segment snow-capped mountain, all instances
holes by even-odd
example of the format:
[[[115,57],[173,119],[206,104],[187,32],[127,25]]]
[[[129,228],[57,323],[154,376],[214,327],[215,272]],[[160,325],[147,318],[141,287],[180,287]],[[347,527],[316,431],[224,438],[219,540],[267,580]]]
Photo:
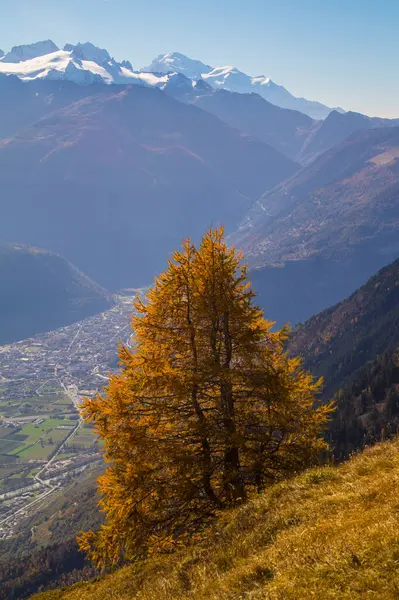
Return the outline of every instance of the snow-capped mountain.
[[[15,46],[6,54],[0,54],[0,74],[15,75],[25,81],[45,79],[54,80],[67,80],[82,85],[87,85],[95,83],[118,84],[134,84],[159,88],[172,95],[182,97],[212,92],[212,88],[202,78],[199,83],[194,78],[188,78],[183,72],[170,72],[163,67],[163,73],[149,72],[135,72],[130,62],[125,60],[121,62],[115,61],[105,49],[99,48],[91,43],[66,44],[61,51],[51,40],[47,40],[29,45]]]
[[[6,54],[0,58],[0,73],[17,75],[22,80],[44,79],[61,80],[68,80],[84,85],[98,82],[123,84],[132,83],[143,85],[157,86],[167,81],[168,77],[157,77],[151,73],[145,74],[135,73],[130,62],[126,61],[119,63],[112,58],[106,50],[97,47],[90,43],[67,44],[62,51],[52,41],[48,41],[38,42],[34,44],[14,47]]]
[[[182,73],[188,77],[197,79],[201,78],[211,85],[213,89],[223,89],[234,92],[243,93],[257,93],[273,104],[281,107],[300,111],[316,119],[323,119],[330,113],[332,109],[318,102],[295,97],[282,86],[276,84],[269,78],[262,76],[252,77],[231,66],[226,66],[213,68],[199,61],[194,60],[179,53],[171,53],[163,55],[159,55],[148,67],[142,70],[159,73],[176,72]]]
[[[162,73],[175,72],[184,74],[187,78],[196,80],[202,77],[202,75],[211,72],[213,68],[200,61],[188,58],[187,56],[177,52],[157,56],[148,67],[141,69],[142,72],[149,72]]]
[[[105,50],[90,43],[66,44],[62,50],[51,40],[46,40],[27,45],[15,46],[5,54],[0,50],[0,74],[15,75],[22,80],[28,81],[37,79],[66,80],[82,85],[97,83],[116,84],[134,84],[159,88],[186,101],[191,101],[193,96],[203,95],[219,89],[240,93],[257,93],[271,103],[284,108],[294,109],[317,119],[323,119],[333,110],[322,104],[294,96],[283,87],[264,76],[252,77],[231,66],[219,67],[215,68],[176,52],[158,56],[149,66],[136,72],[129,61],[118,62]]]
[[[59,49],[52,40],[44,40],[46,41],[41,41],[28,45],[14,46],[5,56],[3,52],[3,62],[13,63],[17,63],[31,59],[58,51]]]
[[[95,46],[89,42],[84,43],[79,43],[75,45],[70,44],[66,44],[63,51],[69,51],[73,57],[82,60],[94,62],[100,65],[105,65],[113,60],[106,49],[102,49]]]

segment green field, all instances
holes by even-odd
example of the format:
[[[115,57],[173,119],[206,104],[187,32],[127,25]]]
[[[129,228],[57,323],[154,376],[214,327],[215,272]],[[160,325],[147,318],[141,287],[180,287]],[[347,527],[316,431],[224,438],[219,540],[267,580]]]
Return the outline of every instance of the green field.
[[[0,493],[13,489],[20,478],[21,485],[27,485],[33,479],[33,471],[37,472],[42,465],[38,465],[35,461],[48,461],[75,429],[79,422],[78,414],[70,398],[65,392],[53,393],[50,385],[40,389],[41,395],[33,395],[19,400],[14,398],[10,399],[3,396],[0,402],[0,418],[12,419],[15,424],[19,423],[20,429],[0,426]],[[91,429],[82,426],[70,440],[60,455],[60,459],[73,456],[96,447],[96,438]],[[42,423],[32,422],[41,419]]]
[[[97,442],[98,438],[96,434],[91,429],[87,428],[80,428],[75,436],[68,442],[68,446],[70,445],[76,447],[84,449],[90,448]]]
[[[43,439],[44,444],[49,443],[50,445],[51,441],[51,439],[55,445],[59,442],[63,441],[73,430],[73,428],[68,429],[70,430],[64,429],[54,429],[49,432]]]
[[[0,454],[11,454],[18,457],[23,460],[43,460],[49,457],[56,449],[56,447],[68,437],[73,429],[74,424],[63,419],[50,418],[45,420],[40,424],[29,424],[23,427],[20,431],[8,435],[7,438],[0,439]],[[71,425],[65,429],[57,429],[58,425],[65,427]]]
[[[11,466],[12,464],[15,465],[18,463],[19,459],[18,457],[13,455],[7,454],[0,452],[0,463],[2,466],[0,468],[5,467]]]
[[[0,417],[7,418],[16,418],[19,416],[32,416],[37,417],[41,414],[61,414],[66,412],[70,412],[75,410],[72,402],[68,395],[63,392],[59,393],[51,393],[43,389],[40,396],[36,395],[19,400],[11,399],[4,399],[0,400]]]
[[[77,455],[76,454],[75,452],[69,452],[66,450],[65,452],[61,452],[57,457],[58,460],[62,460],[70,458]]]
[[[23,450],[18,453],[19,457],[23,460],[46,460],[52,452],[54,450],[54,446],[40,446],[40,444],[35,444],[35,445],[28,447],[24,450]]]
[[[12,429],[7,427],[1,426],[0,427],[0,438],[6,437],[8,434],[12,432]]]
[[[20,433],[12,433],[4,437],[4,439],[15,441],[23,442],[29,437],[26,435],[24,435]]]
[[[11,453],[19,447],[20,443],[19,441],[15,441],[4,439],[0,439],[0,454],[6,454]]]
[[[3,466],[5,467],[0,467],[0,479],[11,476],[13,476],[14,473],[18,473],[22,471],[23,470],[20,466],[16,466],[14,463],[13,465]]]

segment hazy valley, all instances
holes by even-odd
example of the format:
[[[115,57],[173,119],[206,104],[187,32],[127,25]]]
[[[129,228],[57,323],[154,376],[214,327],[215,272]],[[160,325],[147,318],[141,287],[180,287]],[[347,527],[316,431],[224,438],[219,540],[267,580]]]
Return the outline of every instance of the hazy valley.
[[[322,407],[334,400],[336,409],[320,434],[319,456],[339,462],[379,441],[395,437],[399,426],[399,295],[399,119],[371,117],[295,96],[267,76],[252,77],[231,66],[214,67],[176,52],[158,56],[145,69],[113,58],[108,51],[89,43],[67,44],[62,50],[49,40],[0,52],[0,250],[0,599],[28,598],[36,592],[54,588],[38,600],[109,598],[188,598],[305,598],[308,589],[321,598],[327,592],[308,566],[320,561],[331,566],[331,598],[338,598],[338,588],[349,590],[347,597],[361,600],[373,585],[361,574],[369,568],[377,587],[373,598],[391,599],[396,578],[392,524],[383,531],[393,503],[397,440],[374,448],[336,469],[321,466],[300,475],[301,468],[287,468],[288,483],[280,476],[242,507],[226,512],[226,526],[213,522],[209,539],[160,558],[141,560],[103,580],[62,592],[59,586],[88,580],[100,573],[79,549],[75,538],[81,530],[101,527],[105,516],[97,510],[96,478],[103,472],[103,451],[107,446],[81,414],[82,405],[105,392],[112,373],[124,384],[123,374],[134,361],[137,341],[133,323],[145,310],[132,307],[135,295],[151,305],[148,287],[160,285],[173,275],[174,252],[188,236],[205,256],[204,232],[224,226],[228,244],[242,250],[256,299],[266,318],[277,323],[268,334],[273,341],[277,327],[290,323],[293,329],[282,347],[269,341],[277,356],[300,356],[312,376],[325,379],[320,392],[314,392]],[[352,517],[342,524],[341,516],[349,507],[365,520],[380,519],[364,538],[370,549],[386,534],[388,547],[362,553]],[[161,298],[154,314],[168,333],[183,329],[173,324],[179,309],[167,311],[179,297],[179,292]],[[330,556],[320,559],[318,530],[332,531],[340,523]],[[296,564],[295,545],[302,547],[302,532],[309,544],[309,558],[292,570],[287,561]],[[375,482],[381,473],[388,491],[380,501]],[[120,419],[121,439],[138,440],[124,430],[128,417]],[[260,410],[245,432],[257,432]],[[345,526],[351,539],[351,550],[344,549]],[[148,361],[158,354],[157,343],[145,357]],[[280,434],[281,420],[270,440],[273,445]],[[366,496],[349,491],[359,483]],[[217,285],[225,276],[224,267],[217,271]],[[209,290],[201,281],[198,286],[205,298]],[[291,581],[301,581],[297,597]],[[216,311],[204,301],[200,310]],[[340,551],[346,562],[342,570],[338,558]],[[180,295],[187,302],[190,288]],[[159,504],[166,501],[157,488]],[[329,502],[335,507],[327,519]],[[233,309],[240,314],[244,301]],[[309,515],[319,509],[314,523]],[[220,557],[215,549],[221,539]]]

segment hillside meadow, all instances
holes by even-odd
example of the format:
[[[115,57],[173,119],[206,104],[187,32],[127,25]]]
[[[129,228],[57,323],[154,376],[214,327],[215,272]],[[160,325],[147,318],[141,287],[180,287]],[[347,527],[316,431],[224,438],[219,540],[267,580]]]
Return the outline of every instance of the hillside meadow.
[[[103,578],[69,588],[35,595],[33,600],[159,600],[193,599],[197,600],[238,599],[299,600],[319,599],[360,600],[368,599],[391,600],[399,597],[399,440],[394,440],[369,448],[340,466],[318,467],[272,487],[240,508],[225,514],[216,527],[210,531],[205,539],[168,555],[157,556],[121,569]]]

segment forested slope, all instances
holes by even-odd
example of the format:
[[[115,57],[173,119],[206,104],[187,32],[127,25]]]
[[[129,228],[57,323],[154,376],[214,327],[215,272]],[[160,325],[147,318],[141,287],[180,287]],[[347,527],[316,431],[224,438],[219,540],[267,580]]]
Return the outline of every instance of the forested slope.
[[[356,371],[378,355],[399,344],[399,259],[381,270],[351,296],[334,306],[316,315],[295,329],[289,345],[289,350],[292,355],[299,355],[303,357],[305,366],[315,374],[325,378],[324,397],[328,398],[352,378]]]
[[[305,365],[313,374],[324,378],[323,397],[329,401],[335,394],[337,401],[337,409],[329,430],[329,439],[336,458],[341,459],[369,444],[396,433],[399,423],[399,277],[399,259],[380,271],[350,297],[313,317],[295,329],[289,343],[289,352],[293,355],[302,355]]]

